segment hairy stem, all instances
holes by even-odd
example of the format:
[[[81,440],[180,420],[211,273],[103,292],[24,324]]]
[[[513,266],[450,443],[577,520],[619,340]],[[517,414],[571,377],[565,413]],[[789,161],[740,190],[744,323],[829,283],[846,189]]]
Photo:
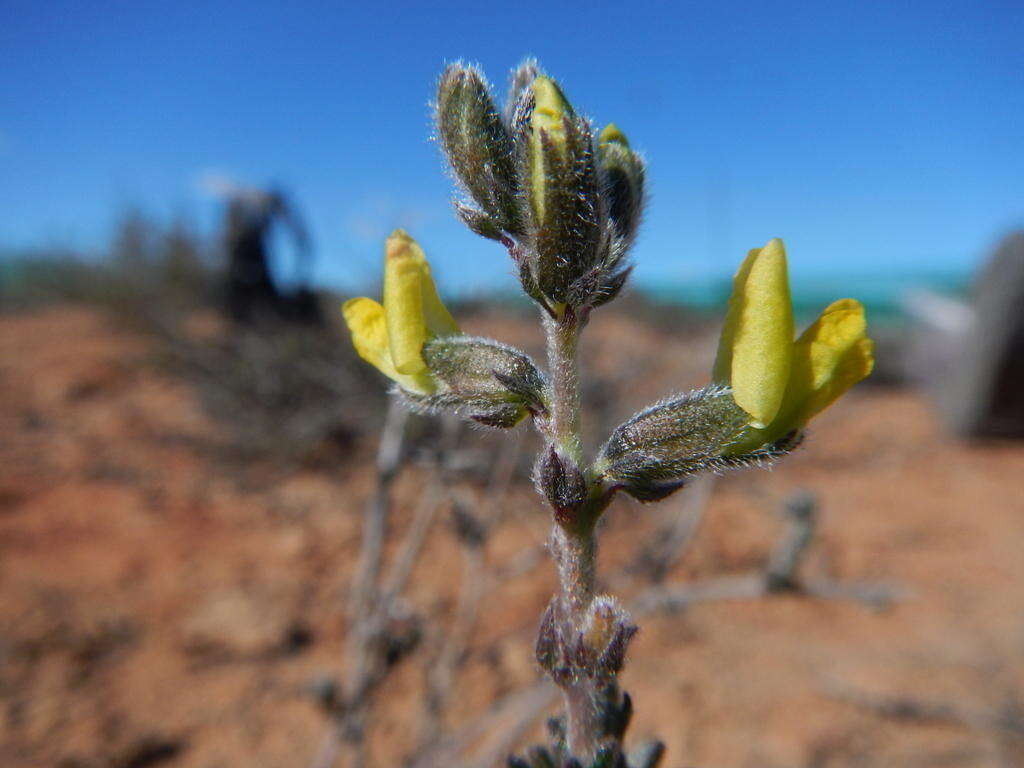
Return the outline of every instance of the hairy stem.
[[[560,320],[544,316],[544,325],[546,333],[548,360],[552,386],[551,436],[558,449],[577,462],[582,462],[582,443],[580,433],[580,404],[577,357],[577,348],[580,326],[568,309],[566,313]]]
[[[559,452],[580,466],[583,462],[577,353],[578,338],[581,325],[568,309],[561,318],[544,317],[549,367],[552,384],[551,418],[548,435]],[[557,567],[562,620],[558,629],[567,645],[578,637],[584,626],[595,595],[595,570],[596,548],[593,519],[582,510],[576,525],[564,526],[557,523],[553,527],[551,546]],[[602,742],[600,700],[591,678],[583,675],[563,684],[566,719],[566,736],[570,753],[586,763],[593,760]]]
[[[587,526],[585,530],[567,532],[556,524],[552,533],[552,548],[558,571],[563,620],[559,629],[566,640],[575,638],[583,627],[595,594],[595,569],[596,541],[592,526]],[[567,745],[571,754],[586,762],[593,760],[601,743],[599,700],[592,678],[583,676],[563,684]]]
[[[572,625],[580,626],[586,618],[586,612],[594,597],[595,591],[595,576],[596,542],[592,526],[588,526],[587,530],[568,532],[556,524],[553,529],[551,547],[557,564],[563,613]]]

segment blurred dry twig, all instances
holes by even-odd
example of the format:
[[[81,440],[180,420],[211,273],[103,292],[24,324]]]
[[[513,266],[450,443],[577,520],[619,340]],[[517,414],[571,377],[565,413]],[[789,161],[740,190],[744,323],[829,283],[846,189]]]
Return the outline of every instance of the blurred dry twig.
[[[763,572],[680,584],[658,584],[640,593],[635,600],[635,610],[640,614],[683,611],[696,602],[752,599],[773,594],[786,593],[826,599],[855,600],[876,609],[882,609],[904,596],[904,591],[890,585],[842,583],[826,579],[806,579],[799,574],[800,566],[814,538],[817,520],[817,501],[808,493],[795,494],[784,506],[783,513],[787,521],[787,531],[772,551]]]

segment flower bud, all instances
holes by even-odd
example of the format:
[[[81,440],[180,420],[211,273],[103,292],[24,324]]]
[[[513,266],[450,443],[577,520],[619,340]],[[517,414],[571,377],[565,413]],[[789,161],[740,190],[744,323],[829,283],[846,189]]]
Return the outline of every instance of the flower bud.
[[[630,242],[635,239],[644,203],[644,186],[645,168],[642,159],[630,148],[628,140],[615,124],[611,123],[603,129],[598,138],[598,154],[604,187],[609,204],[609,215],[614,223],[618,234]]]
[[[566,297],[566,303],[575,307],[584,306],[594,308],[604,305],[618,296],[632,271],[632,265],[623,266],[618,260],[614,259],[612,261],[595,266],[579,277],[572,283]]]
[[[468,415],[471,420],[483,426],[498,429],[508,429],[513,428],[528,415],[529,410],[520,405],[508,404],[500,405],[481,405],[476,407],[477,412]]]
[[[601,306],[615,299],[620,293],[632,271],[632,266],[621,268],[616,267],[605,270],[602,274],[603,279],[599,282],[590,299],[590,306],[595,307]]]
[[[505,108],[505,121],[507,126],[512,126],[516,119],[517,111],[522,99],[527,95],[537,77],[543,73],[536,59],[531,57],[523,60],[515,70],[510,74],[508,97]]]
[[[549,446],[548,450],[542,453],[535,468],[535,479],[538,487],[545,496],[555,512],[556,519],[560,524],[567,525],[574,522],[575,512],[586,502],[588,490],[586,479],[578,466],[573,460],[558,453],[554,446]]]
[[[684,396],[659,403],[639,413],[616,429],[601,450],[596,468],[611,485],[620,487],[640,501],[656,501],[681,487],[688,477],[698,472],[723,466],[721,456],[744,434],[749,417],[734,401],[727,388],[714,387],[696,391]]]
[[[575,116],[572,108],[559,87],[552,79],[544,76],[535,78],[532,87],[534,104],[531,120],[531,200],[538,220],[545,220],[546,191],[549,186],[549,167],[563,164],[567,155],[566,122]]]
[[[595,670],[598,674],[609,675],[617,674],[622,668],[629,642],[639,629],[632,622],[629,615],[612,596],[602,595],[595,598],[589,610],[582,638],[585,645],[596,660],[594,666]]]
[[[470,231],[483,237],[494,240],[502,240],[502,229],[499,224],[485,212],[459,201],[455,201],[454,206],[457,217],[465,224]]]
[[[526,355],[513,348],[491,340],[462,336],[447,336],[427,341],[421,355],[429,372],[440,385],[437,392],[428,397],[419,399],[418,404],[428,408],[448,408],[464,412],[472,419],[487,426],[505,428],[513,426],[529,414],[546,412],[546,383],[541,373]]]
[[[555,303],[566,303],[575,280],[602,261],[601,244],[605,229],[604,206],[599,197],[599,184],[591,130],[586,121],[577,116],[557,84],[547,76],[538,76],[531,86],[532,108],[528,125],[524,126],[525,155],[521,159],[524,183],[530,202],[529,253],[531,277],[543,294]]]
[[[490,225],[470,226],[475,232],[497,239],[494,234],[504,231],[515,233],[520,230],[516,193],[517,183],[515,171],[512,140],[490,94],[483,76],[477,69],[457,63],[449,66],[442,75],[438,88],[436,117],[441,144],[456,176],[480,209],[480,213],[490,220]]]

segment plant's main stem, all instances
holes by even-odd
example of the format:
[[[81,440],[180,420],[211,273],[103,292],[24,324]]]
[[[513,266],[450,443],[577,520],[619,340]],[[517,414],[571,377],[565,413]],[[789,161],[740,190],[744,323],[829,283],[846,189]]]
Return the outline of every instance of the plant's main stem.
[[[552,383],[550,437],[559,452],[582,467],[583,459],[577,349],[581,325],[570,312],[559,319],[544,316],[549,367]],[[595,595],[595,575],[596,543],[593,520],[588,517],[576,525],[564,526],[557,523],[553,526],[551,545],[558,571],[562,621],[559,630],[566,641],[573,641],[584,627]],[[570,753],[587,764],[595,758],[602,738],[599,698],[592,679],[581,676],[563,685],[566,714],[566,736]]]
[[[559,450],[578,463],[582,463],[582,443],[580,431],[580,401],[578,375],[577,346],[581,327],[573,315],[567,312],[560,320],[544,315],[549,368],[552,384],[551,436]]]
[[[593,533],[593,526],[588,526],[586,530],[568,532],[559,525],[555,523],[551,538],[551,545],[559,576],[560,594],[565,616],[575,626],[580,627],[584,621],[595,594],[596,539]]]
[[[575,638],[584,624],[595,593],[595,566],[596,544],[592,525],[584,532],[568,533],[555,523],[552,535],[552,548],[557,564],[560,586],[559,598],[562,604],[564,619],[559,629],[567,640]],[[594,759],[601,744],[602,730],[598,696],[592,678],[582,676],[563,684],[563,694],[566,716],[566,739],[570,753],[587,764]]]

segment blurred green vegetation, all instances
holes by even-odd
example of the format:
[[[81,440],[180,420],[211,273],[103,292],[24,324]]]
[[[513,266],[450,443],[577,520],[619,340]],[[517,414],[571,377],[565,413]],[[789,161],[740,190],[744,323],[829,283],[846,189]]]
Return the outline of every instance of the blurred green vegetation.
[[[109,246],[102,253],[87,253],[59,247],[42,248],[0,255],[0,311],[20,310],[55,302],[73,302],[100,306],[116,312],[125,320],[144,320],[150,312],[185,311],[212,305],[216,298],[217,266],[216,247],[198,233],[197,229],[182,218],[164,224],[136,209],[130,209],[121,217]]]

